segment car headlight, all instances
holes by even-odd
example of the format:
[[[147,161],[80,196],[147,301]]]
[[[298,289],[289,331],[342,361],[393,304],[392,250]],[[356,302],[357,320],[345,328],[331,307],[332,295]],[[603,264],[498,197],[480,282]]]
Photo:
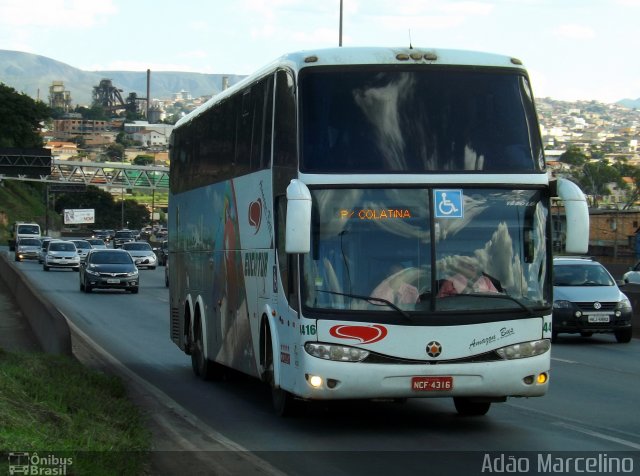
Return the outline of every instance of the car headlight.
[[[628,311],[632,310],[632,308],[631,303],[629,299],[623,299],[617,304],[616,309],[621,310],[628,310]]]
[[[138,275],[138,272],[136,271],[131,271],[133,272],[129,272],[125,275],[127,275],[127,277],[133,277]]]
[[[534,356],[543,354],[550,350],[550,343],[549,339],[543,339],[511,345],[495,350],[504,360],[509,360],[532,357]]]
[[[327,360],[349,362],[358,362],[363,360],[369,355],[369,351],[348,346],[311,342],[307,342],[304,346],[305,351],[310,355],[319,358]]]
[[[101,275],[97,271],[87,268],[86,271],[87,274],[94,276],[98,276]]]
[[[553,306],[553,308],[558,309],[568,309],[572,308],[572,304],[570,301],[562,300],[557,300],[559,301],[554,301]]]

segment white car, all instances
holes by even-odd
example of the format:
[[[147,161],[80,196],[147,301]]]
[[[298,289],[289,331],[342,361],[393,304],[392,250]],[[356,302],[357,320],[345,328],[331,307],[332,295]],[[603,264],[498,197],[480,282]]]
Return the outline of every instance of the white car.
[[[43,259],[43,267],[44,271],[48,271],[52,268],[71,268],[75,271],[79,271],[80,264],[81,260],[74,243],[69,241],[57,240],[52,240],[49,244]]]
[[[157,256],[148,242],[140,241],[136,242],[122,243],[122,249],[127,251],[131,256],[135,262],[138,268],[145,267],[149,269],[155,269],[158,263]]]
[[[82,263],[83,262],[84,262],[88,253],[92,248],[92,245],[86,240],[68,240],[71,242],[75,244],[79,255]]]

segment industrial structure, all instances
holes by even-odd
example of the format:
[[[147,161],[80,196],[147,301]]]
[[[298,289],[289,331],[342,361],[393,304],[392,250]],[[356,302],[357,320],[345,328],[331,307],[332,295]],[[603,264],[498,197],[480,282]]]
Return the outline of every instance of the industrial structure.
[[[71,108],[71,104],[72,100],[70,91],[65,90],[64,83],[63,81],[53,81],[49,89],[49,106],[53,109],[61,109],[68,113]]]

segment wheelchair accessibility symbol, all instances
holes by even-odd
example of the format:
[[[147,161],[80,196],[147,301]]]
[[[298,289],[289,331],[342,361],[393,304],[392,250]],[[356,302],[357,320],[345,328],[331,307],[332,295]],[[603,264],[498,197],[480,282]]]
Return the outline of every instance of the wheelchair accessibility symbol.
[[[463,218],[463,209],[462,190],[448,189],[440,189],[434,190],[435,204],[435,218]]]

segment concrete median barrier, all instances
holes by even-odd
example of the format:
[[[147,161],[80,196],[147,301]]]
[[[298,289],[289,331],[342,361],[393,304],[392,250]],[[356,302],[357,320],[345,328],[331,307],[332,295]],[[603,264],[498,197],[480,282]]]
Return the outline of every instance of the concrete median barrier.
[[[54,354],[72,355],[71,337],[69,328],[65,317],[47,300],[36,291],[18,270],[9,260],[6,252],[0,252],[0,276],[13,295],[22,313],[26,318],[32,331],[44,352]]]

